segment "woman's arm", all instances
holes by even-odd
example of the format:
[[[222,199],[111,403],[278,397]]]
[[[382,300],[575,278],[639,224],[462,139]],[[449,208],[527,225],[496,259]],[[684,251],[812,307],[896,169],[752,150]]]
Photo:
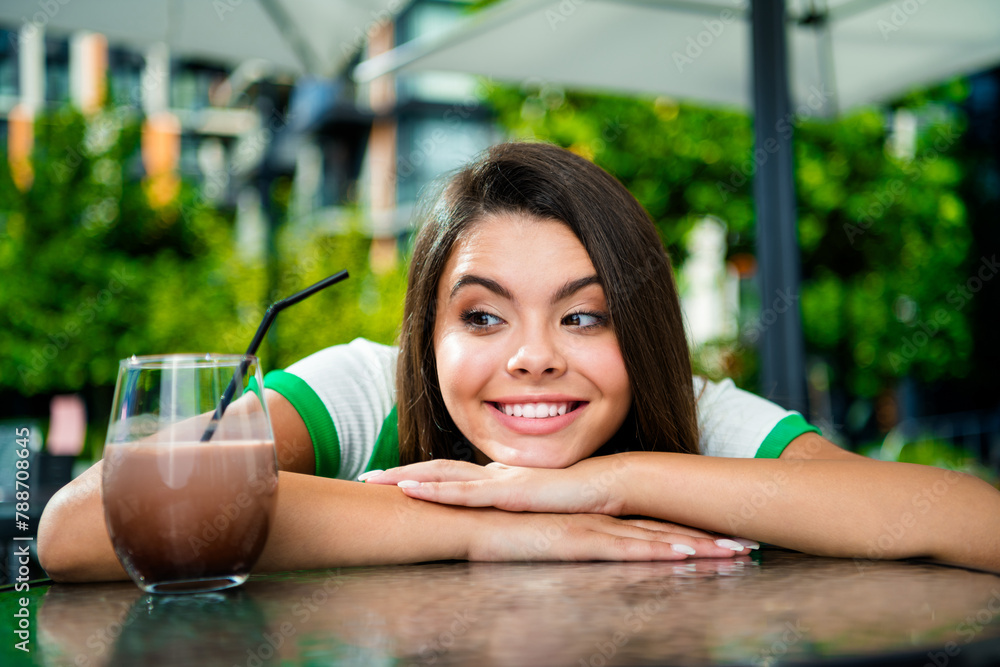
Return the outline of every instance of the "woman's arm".
[[[623,512],[663,517],[708,529],[738,534],[813,554],[868,559],[927,557],[950,563],[1000,572],[1000,492],[974,476],[923,465],[877,461],[845,452],[814,433],[797,437],[779,460],[735,459],[673,455],[667,460],[654,454],[636,453],[626,455],[623,478],[634,482],[624,496]]]
[[[474,509],[442,505],[408,498],[398,488],[327,479],[280,471],[276,514],[266,546],[254,571],[270,571],[417,562],[448,559],[491,560],[679,560],[687,557],[670,545],[685,545],[704,557],[730,557],[735,552],[719,546],[702,533],[653,521],[625,521],[600,515],[519,514],[492,509]],[[53,579],[70,582],[115,580],[127,578],[115,556],[105,526],[101,500],[100,461],[59,493],[45,509],[39,531],[39,554],[42,566]]]
[[[403,487],[411,497],[470,506],[493,506],[515,511],[572,512],[600,512],[614,516],[643,515],[771,543],[814,554],[869,559],[927,557],[964,566],[1000,571],[1000,492],[974,476],[921,465],[875,461],[844,451],[814,433],[796,437],[778,460],[722,458],[680,454],[638,452],[588,459],[562,470],[516,468],[494,464],[482,468],[458,462],[431,462],[399,469],[371,478],[368,482],[393,483],[406,479],[421,482]]]
[[[601,515],[517,514],[495,509],[472,509],[442,505],[409,498],[398,489],[316,477],[291,470],[308,470],[312,449],[304,423],[287,401],[269,390],[266,394],[276,439],[280,471],[276,515],[257,571],[416,562],[446,559],[497,560],[678,560],[686,557],[670,545],[693,547],[698,556],[725,557],[734,553],[714,544],[709,535],[653,521],[624,521]],[[39,525],[38,548],[41,565],[52,578],[61,581],[95,581],[127,578],[115,556],[104,522],[100,461],[55,495],[45,509]]]

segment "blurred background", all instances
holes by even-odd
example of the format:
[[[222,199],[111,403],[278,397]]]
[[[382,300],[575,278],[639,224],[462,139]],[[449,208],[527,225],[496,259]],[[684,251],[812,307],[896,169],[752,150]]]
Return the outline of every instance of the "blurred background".
[[[886,77],[864,98],[831,109],[796,97],[785,124],[792,129],[799,288],[762,297],[757,278],[754,175],[761,162],[751,111],[736,101],[641,90],[555,74],[440,71],[447,66],[356,76],[357,65],[406,44],[452,45],[451,32],[488,13],[532,5],[537,26],[555,37],[580,19],[587,5],[578,1],[473,3],[454,0],[7,1],[0,10],[0,422],[12,429],[30,427],[36,470],[50,491],[101,457],[119,359],[135,354],[244,351],[268,304],[343,268],[352,279],[285,311],[276,321],[260,353],[268,370],[359,336],[392,344],[399,328],[413,220],[411,218],[422,189],[493,143],[510,138],[542,139],[571,149],[617,176],[650,212],[675,263],[696,370],[762,394],[758,341],[777,320],[793,312],[801,316],[808,417],[827,437],[863,454],[969,470],[995,483],[1000,470],[1000,353],[995,332],[1000,245],[1000,56],[958,59],[913,82]],[[936,65],[946,60],[922,21],[934,2],[790,2],[788,25],[828,28],[821,9],[855,11],[852,17],[880,46],[898,48],[901,60],[930,53]],[[742,31],[731,70],[749,71],[744,2],[707,2],[697,26],[629,69],[681,71],[707,59],[724,30]],[[955,54],[972,53],[974,39],[1000,40],[997,14],[967,13],[968,32],[948,32]],[[613,26],[589,44],[595,54],[610,53],[630,29]],[[3,470],[14,469],[12,439],[3,433]],[[794,42],[788,52],[792,68],[803,61]],[[556,50],[551,62],[573,65],[573,58]],[[472,50],[483,54],[489,39],[475,36]]]

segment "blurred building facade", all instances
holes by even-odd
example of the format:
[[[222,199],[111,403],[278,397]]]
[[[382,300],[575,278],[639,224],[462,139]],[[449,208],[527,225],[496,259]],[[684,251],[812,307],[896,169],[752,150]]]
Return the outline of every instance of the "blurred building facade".
[[[258,62],[248,61],[234,68],[221,63],[178,58],[160,43],[142,52],[109,42],[97,33],[50,34],[35,24],[0,26],[0,138],[8,147],[7,160],[30,167],[32,124],[38,113],[71,104],[86,114],[103,108],[145,119],[142,162],[144,176],[162,179],[162,196],[171,196],[170,179],[179,177],[199,183],[204,201],[235,212],[239,243],[247,255],[267,252],[267,236],[279,222],[286,222],[301,233],[337,233],[361,219],[362,231],[373,239],[372,265],[392,265],[398,257],[397,243],[408,234],[413,208],[420,192],[435,177],[454,168],[500,138],[475,77],[423,75],[385,77],[367,86],[356,86],[349,77],[350,64],[416,37],[446,29],[468,9],[469,2],[452,0],[416,0],[393,15],[381,12],[360,34],[353,60],[333,78],[304,77],[293,79]],[[286,221],[279,221],[271,201],[275,180],[286,179],[293,184]]]

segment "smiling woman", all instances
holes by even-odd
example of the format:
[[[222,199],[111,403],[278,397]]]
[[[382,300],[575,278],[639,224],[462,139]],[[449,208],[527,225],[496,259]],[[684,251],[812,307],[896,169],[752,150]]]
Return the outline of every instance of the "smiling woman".
[[[612,438],[626,420],[632,401],[629,377],[614,333],[604,291],[583,245],[563,222],[501,213],[478,222],[453,248],[438,285],[433,343],[443,403],[457,430],[474,444],[478,462],[499,461],[514,465],[562,469],[589,456]]]
[[[929,467],[873,461],[837,448],[800,416],[733,386],[693,377],[670,262],[647,214],[619,182],[585,159],[551,145],[515,143],[496,146],[451,178],[424,217],[412,259],[399,350],[362,340],[331,347],[265,377],[265,391],[281,468],[276,517],[259,569],[287,569],[448,559],[491,560],[676,560],[691,557],[732,557],[767,542],[814,554],[862,558],[929,557],[961,565],[1000,570],[1000,493],[978,479]],[[69,579],[122,578],[103,525],[98,464],[57,494],[43,514],[38,543],[42,564],[54,578]],[[926,489],[948,489],[934,504],[923,501]]]
[[[607,381],[625,374],[628,388],[620,387],[603,399],[624,401],[629,407],[624,414],[595,405],[586,407],[594,418],[581,421],[578,431],[602,425],[593,436],[602,440],[576,460],[607,444],[609,450],[636,449],[695,453],[699,451],[691,368],[671,265],[648,214],[618,181],[585,159],[551,145],[517,143],[497,146],[451,179],[429,214],[415,246],[401,340],[398,382],[400,459],[405,463],[437,458],[455,458],[447,453],[457,439],[472,436],[453,421],[459,418],[450,406],[442,383],[452,375],[441,375],[437,357],[452,300],[459,304],[465,282],[472,282],[518,310],[519,317],[500,330],[480,331],[492,350],[498,350],[493,340],[502,337],[508,345],[521,340],[517,353],[530,355],[551,342],[531,318],[543,304],[551,305],[549,317],[578,315],[597,328],[566,327],[570,349],[579,351],[568,376],[553,383],[554,368],[541,379],[532,379],[527,368],[509,372],[521,379],[503,388],[513,400],[555,393],[585,378],[612,372]],[[573,462],[564,456],[562,465],[551,464],[544,467],[563,467]],[[534,296],[531,309],[523,300]]]

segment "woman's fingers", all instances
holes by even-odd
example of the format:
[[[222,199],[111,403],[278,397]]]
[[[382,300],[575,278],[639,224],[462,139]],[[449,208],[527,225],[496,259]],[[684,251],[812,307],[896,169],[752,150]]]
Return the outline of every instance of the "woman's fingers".
[[[468,481],[489,478],[491,471],[487,471],[485,467],[467,462],[443,459],[418,463],[382,471],[378,470],[367,472],[359,476],[358,480],[368,483],[381,484],[397,484],[401,481],[411,480],[421,482]]]
[[[737,555],[733,550],[719,547],[711,541],[687,536],[653,531],[621,535],[615,528],[602,527],[592,530],[576,544],[567,545],[580,559],[636,561],[683,560],[690,558],[731,558]]]
[[[631,521],[632,524],[652,530],[665,531],[697,538],[703,538],[711,540],[717,545],[738,552],[747,552],[758,549],[761,545],[756,541],[738,537],[730,537],[710,533],[702,530],[668,522],[641,519]]]
[[[410,479],[406,479],[396,483],[406,495],[418,499],[445,504],[472,507],[487,507],[491,506],[509,510],[516,510],[510,503],[504,501],[507,494],[503,493],[487,480],[478,480],[463,482],[450,481],[446,482],[422,482]]]
[[[470,560],[549,560],[670,561],[686,560],[690,558],[710,558],[731,559],[745,555],[732,549],[718,545],[714,540],[645,527],[632,522],[594,514],[561,515],[541,514],[515,515],[511,514],[493,528],[482,533],[482,539],[470,553]]]
[[[719,536],[705,531],[680,524],[652,519],[631,519],[626,520],[629,524],[653,530],[669,531],[675,533],[687,535],[694,537],[717,539]]]
[[[578,485],[569,483],[558,474],[564,471],[558,471],[500,466],[484,467],[462,462],[442,460],[411,465],[387,471],[381,474],[365,478],[366,483],[396,484],[410,497],[438,503],[471,507],[493,507],[510,511],[561,512],[572,513],[587,511],[586,500],[579,497]],[[564,479],[562,484],[554,483],[559,479]]]
[[[703,558],[727,558],[748,553],[750,549],[731,540],[720,539],[695,529],[684,531],[675,529],[688,527],[648,520],[639,520],[637,521],[624,521],[619,524],[609,524],[606,529],[610,532],[625,536],[654,541],[667,541],[673,546],[674,550],[689,556]]]

